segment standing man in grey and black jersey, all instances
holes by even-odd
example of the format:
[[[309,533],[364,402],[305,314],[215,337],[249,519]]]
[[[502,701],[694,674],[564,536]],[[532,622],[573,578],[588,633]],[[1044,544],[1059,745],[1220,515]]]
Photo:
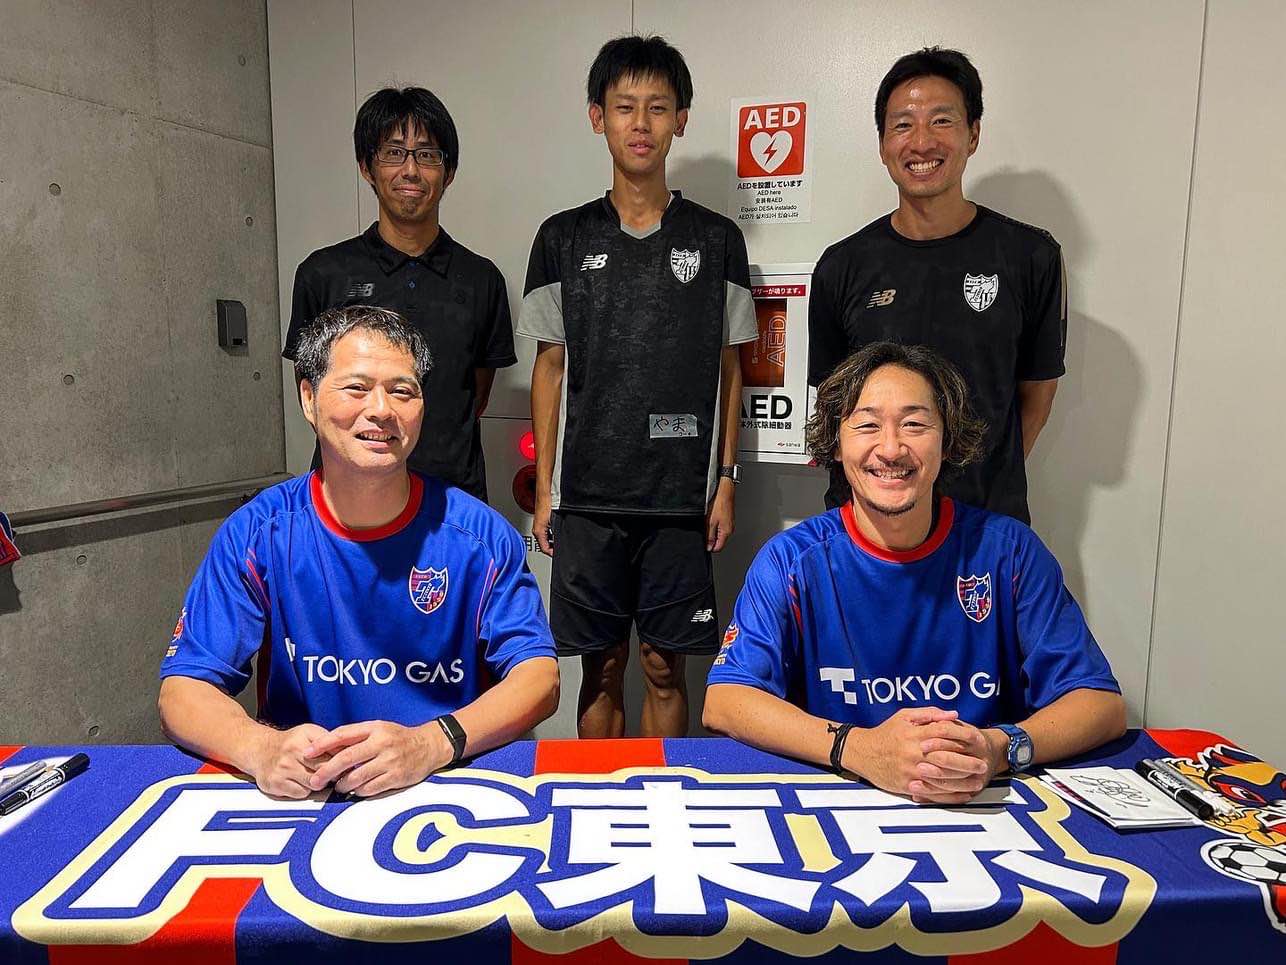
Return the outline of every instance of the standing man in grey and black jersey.
[[[642,729],[644,736],[681,736],[688,730],[684,655],[714,653],[719,642],[710,553],[721,549],[732,531],[741,374],[737,344],[757,338],[745,241],[734,222],[684,198],[666,185],[665,162],[673,137],[683,136],[692,97],[692,81],[681,54],[659,37],[626,36],[606,43],[588,73],[588,114],[594,132],[603,135],[613,162],[612,188],[605,196],[549,218],[534,240],[517,334],[539,340],[532,378],[532,408],[537,447],[537,502],[532,535],[552,558],[550,618],[559,654],[583,656],[577,730],[582,737],[618,737],[624,733],[623,682],[631,623],[637,626],[645,683]]]
[[[929,347],[952,363],[966,379],[976,411],[987,425],[982,459],[941,485],[943,494],[1029,523],[1025,461],[1051,411],[1058,378],[1063,374],[1067,314],[1064,272],[1060,247],[1048,233],[966,200],[961,184],[967,161],[979,144],[983,86],[976,70],[962,52],[929,47],[899,59],[882,80],[874,102],[880,157],[899,192],[897,209],[828,248],[816,265],[809,308],[810,351],[809,384],[816,387],[856,349],[883,340]],[[847,499],[848,484],[833,470],[827,505],[832,508]]]
[[[456,174],[460,151],[456,127],[447,109],[431,91],[409,87],[376,91],[359,109],[354,130],[354,148],[360,174],[372,187],[379,204],[379,218],[362,235],[312,253],[297,269],[284,357],[294,360],[298,335],[321,311],[340,306],[369,305],[395,310],[423,334],[433,355],[433,367],[424,386],[425,408],[421,436],[408,464],[411,469],[446,480],[484,501],[487,497],[484,462],[478,420],[486,406],[496,369],[515,364],[511,318],[504,279],[495,264],[452,239],[439,223],[441,198]],[[315,451],[313,467],[321,466]]]

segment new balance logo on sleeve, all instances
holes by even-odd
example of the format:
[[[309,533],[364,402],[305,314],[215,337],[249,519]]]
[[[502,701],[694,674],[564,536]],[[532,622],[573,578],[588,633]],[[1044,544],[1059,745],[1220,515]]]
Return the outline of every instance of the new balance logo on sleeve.
[[[696,611],[692,617],[690,622],[697,623],[707,623],[713,621],[714,615],[712,609],[707,608]]]
[[[897,289],[888,289],[886,290],[876,291],[872,293],[867,303],[866,308],[879,307],[887,306],[893,303]]]
[[[601,269],[607,265],[608,253],[586,255],[580,267],[581,271]]]

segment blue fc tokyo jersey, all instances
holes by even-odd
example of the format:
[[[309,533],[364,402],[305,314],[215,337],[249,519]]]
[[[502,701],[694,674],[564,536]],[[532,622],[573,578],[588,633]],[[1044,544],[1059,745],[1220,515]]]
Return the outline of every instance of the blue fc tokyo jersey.
[[[555,655],[538,587],[526,565],[525,548],[518,534],[498,513],[457,488],[412,473],[409,503],[397,518],[377,530],[348,530],[328,511],[316,472],[267,489],[223,523],[191,585],[172,642],[161,665],[161,675],[203,679],[235,695],[250,679],[252,661],[258,661],[260,718],[285,728],[311,721],[327,728],[376,718],[413,726],[463,707],[524,659]]]
[[[1057,561],[1029,528],[1013,519],[942,499],[936,527],[922,546],[904,553],[881,549],[862,537],[849,504],[810,519],[772,538],[761,550],[750,568],[708,683],[754,686],[799,705],[817,717],[875,727],[902,708],[933,706],[959,712],[960,718],[980,727],[1021,720],[1070,691],[1081,687],[1119,692],[1119,686],[1065,584]]]

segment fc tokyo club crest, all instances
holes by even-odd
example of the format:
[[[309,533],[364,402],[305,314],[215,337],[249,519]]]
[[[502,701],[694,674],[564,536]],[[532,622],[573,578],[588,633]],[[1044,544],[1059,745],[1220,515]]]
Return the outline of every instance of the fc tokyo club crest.
[[[992,305],[998,293],[999,286],[998,275],[985,276],[966,273],[963,284],[963,294],[968,305],[977,312],[983,312]]]
[[[974,622],[982,623],[992,610],[992,589],[990,572],[981,576],[957,577],[957,591],[958,599],[965,615]]]
[[[409,595],[414,606],[423,613],[430,614],[444,602],[448,591],[448,571],[446,567],[439,569],[420,569],[413,566],[410,573],[408,584]]]
[[[699,271],[700,265],[700,251],[681,250],[672,248],[670,255],[670,266],[675,276],[680,282],[685,284],[693,279]]]

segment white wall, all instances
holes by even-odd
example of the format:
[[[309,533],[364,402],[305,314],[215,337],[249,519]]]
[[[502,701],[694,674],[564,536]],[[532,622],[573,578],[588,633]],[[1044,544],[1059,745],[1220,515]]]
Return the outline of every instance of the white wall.
[[[1283,90],[1279,46],[1286,29],[1286,6],[1272,0],[1234,4],[1211,3],[1208,16],[1185,279],[1183,287],[1147,710],[1149,723],[1160,726],[1208,725],[1280,765],[1286,762],[1286,729],[1279,714],[1286,688],[1284,596],[1286,530],[1280,507],[1286,480],[1282,419],[1286,406],[1286,313],[1283,309],[1283,271],[1286,266],[1286,172],[1279,160],[1286,155],[1286,130],[1273,116]]]
[[[1144,692],[1166,431],[1201,38],[1201,3],[1171,3],[1163,21],[1141,5],[991,2],[920,4],[912,21],[898,8],[838,1],[798,4],[783,28],[764,29],[781,8],[768,0],[692,4],[677,0],[637,0],[636,29],[662,33],[686,54],[698,90],[687,134],[671,153],[675,183],[712,206],[722,206],[728,174],[728,102],[731,97],[807,98],[816,176],[811,225],[759,225],[746,232],[752,260],[764,262],[815,260],[824,247],[894,207],[897,194],[878,160],[872,103],[879,80],[898,55],[935,42],[968,51],[983,76],[985,107],[980,148],[968,167],[967,196],[1051,231],[1065,247],[1070,291],[1068,374],[1061,382],[1053,418],[1030,463],[1034,527],[1054,549],[1122,683],[1137,722]],[[720,569],[725,595],[733,594],[756,547],[781,524],[781,489],[799,485],[800,471],[760,471],[770,484],[741,494],[739,540]],[[1147,110],[1119,108],[1123,90]],[[1140,56],[1141,39],[1166,57]],[[1124,161],[1143,157],[1167,159],[1160,165]]]
[[[660,32],[685,52],[697,89],[687,133],[671,153],[671,182],[696,200],[723,210],[729,173],[729,98],[753,96],[808,99],[815,180],[811,224],[757,226],[746,232],[753,261],[813,261],[824,247],[893,207],[896,193],[878,162],[871,104],[878,79],[898,55],[928,42],[959,46],[979,65],[986,87],[982,142],[965,182],[968,196],[1052,231],[1066,250],[1071,305],[1067,367],[1052,419],[1030,463],[1034,526],[1053,548],[1126,690],[1136,724],[1147,693],[1159,711],[1157,687],[1147,688],[1162,497],[1201,65],[1204,6],[1199,0],[1153,5],[976,2],[920,4],[913,19],[901,5],[816,0],[790,9],[762,0],[523,3],[413,4],[398,0],[314,3],[274,0],[269,4],[275,120],[288,113],[336,141],[333,158],[300,148],[316,133],[276,131],[283,296],[297,260],[313,247],[354,233],[375,217],[374,199],[361,189],[357,219],[343,190],[319,199],[314,191],[356,180],[346,138],[356,101],[385,82],[418,83],[434,89],[451,108],[462,137],[462,168],[444,203],[444,223],[454,235],[497,261],[517,307],[531,236],[545,215],[601,193],[611,178],[607,154],[584,120],[584,74],[601,41],[630,29]],[[821,507],[822,480],[807,468],[753,467],[739,493],[738,533],[716,567],[724,618],[750,556],[766,536]],[[521,429],[497,417],[526,418],[531,348],[520,344],[520,362],[499,377],[486,436],[493,502],[526,531],[506,492],[517,461],[509,437]],[[1198,644],[1178,615],[1174,635],[1161,637],[1164,596],[1158,603],[1158,647],[1149,664],[1154,678]],[[1189,699],[1175,717],[1195,726],[1246,728],[1246,718]],[[1230,38],[1260,30],[1251,8],[1225,9],[1216,20]],[[1212,278],[1221,274],[1240,238],[1211,239],[1203,250]],[[1234,89],[1232,40],[1223,62],[1206,61],[1206,83]],[[1217,212],[1226,175],[1211,171],[1208,205]],[[574,669],[555,731],[569,732]],[[284,180],[300,188],[299,209],[290,208]],[[344,42],[351,44],[351,76],[341,58]],[[353,98],[338,93],[351,78]]]
[[[359,233],[358,192],[363,184],[355,167],[351,132],[356,108],[353,69],[352,0],[295,0],[268,4],[269,67],[272,98],[272,143],[288,146],[288,156],[274,161],[277,210],[288,214],[285,223],[278,223],[279,289],[282,343],[289,323],[295,267],[313,250]],[[287,469],[295,473],[309,468],[314,445],[314,433],[300,412],[292,366],[283,360],[281,366]]]

